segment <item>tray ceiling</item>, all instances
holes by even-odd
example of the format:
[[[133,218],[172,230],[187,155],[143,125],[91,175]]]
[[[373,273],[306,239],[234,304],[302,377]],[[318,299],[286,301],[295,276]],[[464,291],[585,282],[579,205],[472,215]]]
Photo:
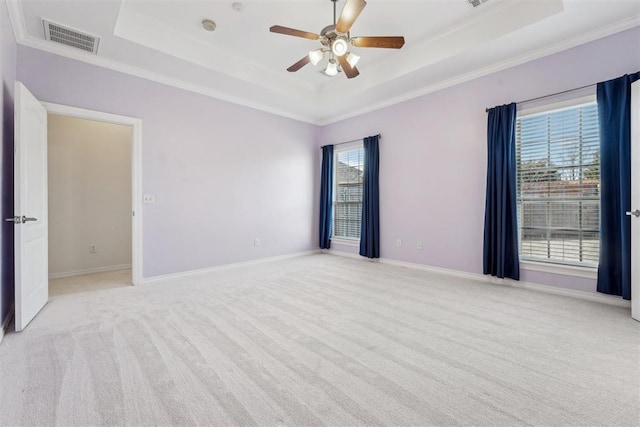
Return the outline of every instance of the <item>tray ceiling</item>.
[[[400,50],[352,48],[362,58],[358,64],[361,75],[348,81],[343,74],[330,78],[321,74],[322,67],[309,64],[296,73],[287,73],[286,68],[318,46],[320,42],[270,33],[269,27],[276,24],[317,33],[332,22],[332,1],[326,0],[271,1],[259,0],[241,2],[241,7],[233,7],[234,1],[170,0],[7,0],[18,43],[140,76],[273,113],[317,124],[329,123],[379,108],[520,63],[569,48],[617,32],[640,25],[640,2],[633,0],[490,0],[475,8],[466,0],[392,1],[370,0],[351,30],[352,35],[404,35],[407,44]],[[45,40],[43,19],[100,37],[100,45],[96,55]],[[212,19],[217,26],[214,32],[206,32],[201,26],[202,19]],[[345,2],[340,0],[338,14]]]

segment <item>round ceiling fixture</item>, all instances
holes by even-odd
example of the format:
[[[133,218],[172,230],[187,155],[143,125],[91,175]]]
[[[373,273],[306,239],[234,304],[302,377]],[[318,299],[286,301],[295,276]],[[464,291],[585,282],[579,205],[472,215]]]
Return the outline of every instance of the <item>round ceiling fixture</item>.
[[[206,19],[202,21],[202,26],[204,29],[205,30],[211,32],[215,30],[216,28],[216,24],[213,20],[207,19]]]
[[[333,53],[337,56],[342,56],[347,53],[348,48],[348,44],[345,37],[338,37],[333,41],[331,46]]]

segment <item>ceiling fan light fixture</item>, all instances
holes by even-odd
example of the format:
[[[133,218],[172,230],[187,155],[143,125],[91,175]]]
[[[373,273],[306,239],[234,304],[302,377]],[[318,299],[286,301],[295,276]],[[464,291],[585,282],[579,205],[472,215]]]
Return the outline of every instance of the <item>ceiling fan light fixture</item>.
[[[350,51],[347,55],[346,59],[349,64],[352,68],[355,67],[358,62],[360,58],[361,57],[351,52]]]
[[[348,44],[345,38],[341,37],[338,37],[333,41],[331,45],[332,51],[336,56],[342,56],[347,53],[348,48]]]
[[[333,4],[333,23],[324,27],[318,34],[278,25],[274,25],[269,28],[269,32],[312,40],[320,42],[322,48],[310,51],[286,70],[290,72],[296,72],[309,63],[316,65],[328,55],[328,63],[321,73],[329,77],[335,76],[343,72],[348,79],[356,78],[360,73],[356,65],[361,57],[349,51],[350,47],[359,48],[370,48],[401,49],[405,43],[404,36],[365,36],[351,37],[350,31],[354,23],[366,5],[367,0],[347,0],[338,19],[336,11],[337,0],[330,0]],[[484,2],[490,0],[465,0],[470,2],[477,1]]]
[[[321,48],[316,50],[310,51],[308,55],[309,55],[310,62],[315,66],[316,65],[322,60],[324,56],[324,53]]]
[[[336,63],[335,59],[330,59],[327,65],[327,66],[323,72],[326,75],[332,77],[337,75],[338,73],[337,63]]]

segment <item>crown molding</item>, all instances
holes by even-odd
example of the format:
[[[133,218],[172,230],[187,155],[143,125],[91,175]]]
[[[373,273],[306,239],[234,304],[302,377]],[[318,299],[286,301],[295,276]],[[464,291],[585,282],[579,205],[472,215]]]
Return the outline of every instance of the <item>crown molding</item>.
[[[291,119],[312,124],[318,124],[314,118],[275,108],[224,92],[159,73],[126,64],[102,57],[76,52],[70,48],[53,46],[46,41],[30,37],[26,37],[16,43],[24,46],[36,49],[111,70],[131,75],[166,85],[214,98],[220,100]]]
[[[14,35],[16,43],[18,43],[25,38],[26,34],[26,24],[24,20],[24,15],[21,2],[18,0],[5,0],[8,9],[10,21],[12,25]]]
[[[9,9],[9,14],[17,44],[54,54],[100,67],[146,79],[152,81],[203,95],[235,104],[298,121],[317,125],[317,120],[311,117],[272,107],[224,92],[152,71],[129,65],[114,60],[68,48],[62,45],[58,45],[36,38],[27,35],[21,3],[19,0],[5,0]]]
[[[548,46],[530,51],[512,58],[466,73],[461,74],[434,84],[425,86],[414,91],[408,91],[403,94],[369,106],[319,120],[316,124],[320,126],[325,126],[398,104],[444,89],[482,77],[538,59],[548,56],[621,32],[640,26],[640,16],[632,16],[617,22]]]
[[[640,26],[640,15],[636,15],[545,47],[533,50],[497,63],[413,90],[406,91],[402,94],[364,107],[322,117],[322,113],[313,116],[296,113],[294,104],[291,110],[276,108],[222,91],[119,62],[114,60],[73,50],[64,46],[60,46],[27,35],[21,0],[6,0],[15,37],[18,44],[115,71],[131,75],[235,104],[283,117],[319,126],[324,126],[375,111],[466,82],[572,48],[611,35]],[[331,96],[332,92],[328,90],[322,92],[322,97]],[[330,107],[332,103],[326,103]]]

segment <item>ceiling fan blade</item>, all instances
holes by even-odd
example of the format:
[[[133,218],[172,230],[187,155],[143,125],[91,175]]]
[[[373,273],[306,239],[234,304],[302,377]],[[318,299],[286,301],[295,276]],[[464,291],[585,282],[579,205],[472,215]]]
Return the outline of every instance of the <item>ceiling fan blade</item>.
[[[346,55],[341,56],[337,57],[342,69],[346,76],[350,79],[358,76],[359,72],[357,68],[350,65],[346,58]]]
[[[400,36],[374,36],[370,37],[357,37],[351,38],[351,43],[354,47],[373,48],[385,48],[398,49],[402,48],[405,42],[404,37]]]
[[[277,25],[273,25],[275,26],[270,27],[270,32],[276,33],[309,39],[313,40],[317,40],[321,37],[317,34],[308,32],[294,29]]]
[[[366,5],[366,0],[347,0],[347,1],[336,24],[336,31],[343,33],[347,33],[350,29]]]
[[[310,59],[308,55],[305,55],[305,56],[294,64],[287,68],[287,71],[291,72],[295,72],[297,71],[310,62]]]

